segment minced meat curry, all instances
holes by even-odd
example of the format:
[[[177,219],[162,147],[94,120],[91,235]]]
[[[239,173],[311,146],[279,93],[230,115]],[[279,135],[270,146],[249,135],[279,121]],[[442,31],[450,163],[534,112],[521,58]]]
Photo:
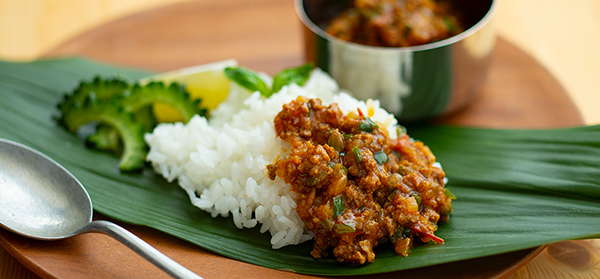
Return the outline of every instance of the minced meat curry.
[[[291,191],[297,205],[296,210],[308,229],[314,233],[315,241],[311,255],[315,258],[322,258],[332,251],[338,261],[353,264],[363,264],[375,260],[373,248],[387,240],[391,241],[397,254],[406,256],[417,239],[423,242],[443,243],[442,239],[434,235],[439,222],[446,222],[452,210],[451,200],[454,196],[444,188],[444,171],[434,166],[435,158],[427,146],[421,142],[412,140],[403,132],[395,139],[389,137],[388,132],[358,110],[345,116],[335,103],[325,107],[319,99],[299,98],[285,105],[274,121],[277,136],[291,144],[292,148],[288,155],[267,166],[270,179],[278,177],[291,185]]]
[[[445,39],[460,33],[463,29],[460,21],[447,1],[425,0],[354,0],[352,7],[346,10],[330,21],[327,31],[330,34],[343,40],[371,46],[400,47],[419,45],[433,42]]]

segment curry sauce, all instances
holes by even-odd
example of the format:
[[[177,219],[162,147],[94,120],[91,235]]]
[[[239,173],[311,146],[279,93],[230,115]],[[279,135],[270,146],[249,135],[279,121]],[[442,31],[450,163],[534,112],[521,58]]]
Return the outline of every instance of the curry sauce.
[[[328,33],[343,40],[365,45],[391,47],[402,47],[420,45],[445,39],[464,31],[458,15],[447,1],[425,0],[353,0],[353,6],[347,9],[330,21],[327,29]]]
[[[446,222],[452,210],[451,201],[452,194],[444,188],[444,171],[434,166],[435,158],[430,149],[421,142],[413,140],[401,130],[396,138],[389,137],[388,131],[363,114],[360,109],[345,116],[335,103],[325,107],[319,99],[299,98],[285,105],[274,121],[276,135],[293,146],[288,154],[267,167],[271,179],[278,177],[290,185],[292,195],[297,205],[296,209],[306,228],[315,234],[312,255],[315,259],[325,257],[332,252],[338,261],[353,264],[363,264],[375,260],[374,248],[384,241],[391,241],[397,254],[407,256],[416,241],[442,243],[442,239],[434,235],[439,222]]]

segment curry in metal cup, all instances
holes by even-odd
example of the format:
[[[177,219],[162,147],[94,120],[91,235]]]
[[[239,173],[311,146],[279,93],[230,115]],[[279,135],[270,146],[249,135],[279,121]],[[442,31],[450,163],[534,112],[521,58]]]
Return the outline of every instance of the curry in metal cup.
[[[384,10],[392,8],[376,6],[375,11],[354,11],[347,13],[362,1],[375,5],[379,1],[343,0],[295,0],[296,11],[304,25],[305,58],[327,72],[339,83],[340,87],[361,99],[378,99],[383,107],[393,114],[402,122],[411,122],[425,120],[455,112],[466,106],[478,93],[487,73],[496,38],[491,22],[497,7],[497,0],[448,0],[452,10],[456,13],[461,25],[461,31],[448,37],[433,38],[431,42],[420,44],[414,38],[394,39],[390,40],[397,44],[392,46],[370,42],[367,37],[383,37],[371,28],[358,36],[357,42],[350,40],[348,35],[342,31],[331,31],[332,24],[341,24],[331,21],[345,13],[358,22],[365,23],[365,19],[355,19],[366,14],[370,17],[375,13],[377,17],[371,25],[392,22],[401,28],[385,31],[405,34],[416,33],[417,26],[411,26],[407,23],[400,23],[400,19],[390,19]],[[356,29],[355,23],[341,23],[342,28]],[[385,4],[393,2],[420,2],[408,0],[387,0]],[[434,19],[422,20],[434,24]],[[448,22],[444,16],[443,21]]]

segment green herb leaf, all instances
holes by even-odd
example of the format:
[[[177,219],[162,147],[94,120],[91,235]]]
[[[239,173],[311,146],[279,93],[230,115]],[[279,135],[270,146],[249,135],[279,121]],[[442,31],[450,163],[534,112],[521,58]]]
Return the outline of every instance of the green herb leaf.
[[[457,198],[448,188],[444,188],[444,193],[448,198],[453,199],[457,199]]]
[[[253,92],[258,91],[265,97],[270,97],[272,94],[267,85],[259,76],[257,73],[248,69],[241,67],[225,67],[225,73],[227,77],[241,86]]]
[[[373,128],[378,128],[378,126],[373,120],[368,117],[365,117],[366,122],[370,124]]]
[[[321,222],[321,224],[325,229],[330,230],[333,228],[333,224],[331,220],[327,219],[323,219]]]
[[[356,161],[358,162],[356,163],[360,163],[362,160],[362,156],[360,151],[355,145],[351,150],[354,156]]]
[[[358,127],[360,131],[366,132],[369,133],[373,131],[373,126],[369,124],[364,122],[360,122]]]
[[[345,209],[344,200],[342,196],[337,196],[333,198],[333,208],[334,218],[336,218],[341,215],[344,211]]]
[[[389,159],[387,155],[384,150],[380,150],[382,151],[375,152],[373,155],[374,159],[380,164],[382,165],[386,163]]]
[[[378,128],[378,125],[372,120],[368,117],[365,117],[365,121],[359,123],[359,130],[370,133],[371,132],[375,129]]]
[[[350,225],[341,223],[337,223],[333,225],[333,229],[336,234],[340,234],[351,233],[356,231],[354,227]]]
[[[307,64],[297,67],[285,69],[280,72],[274,76],[272,88],[271,92],[275,93],[280,91],[282,87],[290,84],[295,83],[301,86],[309,79],[311,71],[312,71],[313,67],[312,63],[307,63]]]

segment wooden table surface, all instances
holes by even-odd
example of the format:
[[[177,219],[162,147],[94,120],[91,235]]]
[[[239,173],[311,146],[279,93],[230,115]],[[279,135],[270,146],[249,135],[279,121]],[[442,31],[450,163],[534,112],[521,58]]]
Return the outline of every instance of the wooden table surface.
[[[586,124],[600,124],[600,111],[596,108],[600,103],[600,78],[600,55],[598,51],[600,44],[600,2],[596,0],[580,0],[567,6],[565,0],[502,0],[496,17],[495,24],[500,36],[524,51],[543,65],[562,85],[576,104]],[[184,1],[185,0],[155,0],[151,1],[133,0],[126,1],[114,0],[90,0],[85,3],[75,0],[28,0],[22,1],[0,0],[0,59],[19,60],[27,60],[39,58],[72,38],[118,18],[152,8]],[[598,241],[590,241],[564,242],[552,245],[528,264],[510,276],[510,278],[598,278],[600,271],[600,245]],[[33,274],[17,262],[4,250],[0,248],[0,278],[37,278]]]

